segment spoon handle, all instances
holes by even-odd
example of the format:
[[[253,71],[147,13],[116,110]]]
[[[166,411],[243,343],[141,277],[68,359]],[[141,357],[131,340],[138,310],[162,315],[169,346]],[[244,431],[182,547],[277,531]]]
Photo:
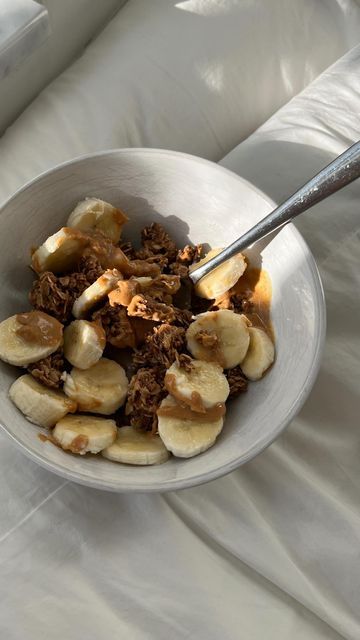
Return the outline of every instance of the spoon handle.
[[[284,225],[292,219],[347,185],[360,176],[360,141],[358,141],[325,167],[284,202],[216,256],[203,265],[193,270],[190,274],[191,279],[195,283],[225,261],[243,250],[255,242]]]

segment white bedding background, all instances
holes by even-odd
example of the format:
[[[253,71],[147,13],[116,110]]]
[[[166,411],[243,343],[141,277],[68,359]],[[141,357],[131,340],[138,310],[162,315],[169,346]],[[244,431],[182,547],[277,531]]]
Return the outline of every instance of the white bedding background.
[[[177,638],[296,640],[360,640],[360,427],[359,413],[360,347],[359,332],[360,184],[356,182],[296,221],[314,253],[324,282],[328,314],[327,344],[319,378],[303,410],[277,442],[250,463],[226,477],[198,488],[164,495],[114,495],[75,485],[44,471],[22,456],[1,433],[0,440],[0,637],[13,640],[129,638],[136,640]],[[134,0],[128,4],[79,60],[45,90],[0,141],[0,188],[3,198],[39,171],[80,153],[107,147],[142,145],[175,148],[218,160],[234,148],[221,162],[279,202],[360,136],[360,46],[351,51],[290,102],[284,103],[357,42],[360,31],[360,9],[353,1],[271,1],[191,0],[180,2]],[[282,105],[285,105],[243,143],[236,145]],[[276,72],[276,59],[281,61],[281,73]]]

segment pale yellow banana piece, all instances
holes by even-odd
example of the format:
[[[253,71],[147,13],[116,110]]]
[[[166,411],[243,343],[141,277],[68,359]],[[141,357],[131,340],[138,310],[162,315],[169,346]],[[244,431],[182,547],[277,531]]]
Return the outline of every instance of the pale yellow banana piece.
[[[229,385],[220,365],[214,362],[209,362],[197,360],[191,360],[190,371],[174,362],[167,371],[165,377],[165,384],[167,391],[178,400],[190,406],[192,410],[202,412],[220,403],[224,403],[229,395]]]
[[[99,414],[109,415],[115,412],[118,408],[124,404],[128,389],[128,382],[125,371],[119,364],[112,360],[106,358],[102,358],[87,370],[83,370],[75,367],[70,372],[65,374],[64,393],[77,402],[79,411],[86,411]]]
[[[106,343],[106,337],[104,329],[97,323],[84,320],[74,320],[64,329],[64,354],[66,359],[74,366],[80,369],[87,369],[96,363],[102,356]]]
[[[75,318],[81,318],[85,317],[92,307],[107,297],[108,293],[115,289],[119,281],[122,280],[122,274],[116,269],[108,269],[92,284],[84,290],[80,297],[76,299],[73,305],[72,312]]]
[[[29,374],[25,374],[17,379],[11,386],[9,392],[9,397],[16,406],[26,417],[29,421],[42,427],[49,428],[53,427],[57,421],[64,417],[67,413],[76,411],[77,405],[75,401],[69,398],[61,391],[50,389],[40,383]]]
[[[199,454],[210,448],[214,444],[217,437],[222,429],[224,421],[222,417],[214,421],[209,422],[205,416],[203,422],[180,419],[176,417],[158,415],[158,432],[166,448],[173,453],[174,456],[185,458],[189,458]],[[171,396],[167,396],[162,402],[160,407],[176,406],[177,402]]]
[[[247,265],[243,255],[240,253],[231,258],[204,277],[195,285],[195,292],[200,297],[208,299],[214,299],[220,297],[227,291],[232,288],[245,271]],[[221,252],[223,248],[217,248],[209,251],[203,259],[195,263],[189,267],[190,273],[198,267],[204,264]]]
[[[45,271],[51,271],[56,274],[73,270],[78,262],[85,248],[89,243],[89,237],[78,229],[64,227],[48,238],[32,255],[32,267],[37,273],[41,273]]]
[[[197,316],[194,322],[190,324],[186,332],[187,348],[196,359],[218,362],[225,369],[232,368],[240,364],[245,357],[248,349],[250,340],[249,333],[249,322],[245,316],[237,314],[230,310],[223,309],[216,311],[203,313]]]
[[[25,367],[48,356],[57,350],[61,345],[63,341],[63,325],[54,318],[45,313],[38,311],[32,311],[12,316],[0,323],[0,359],[13,365]]]
[[[69,415],[58,421],[52,433],[53,438],[58,445],[62,448],[73,453],[83,455],[87,453],[91,453],[96,454],[112,444],[117,436],[116,424],[114,420],[87,415]]]
[[[111,239],[115,244],[119,241],[123,225],[128,221],[128,217],[120,210],[107,202],[97,198],[90,197],[80,202],[79,202],[68,218],[67,225],[76,228],[86,231],[93,230],[98,230]]]
[[[264,330],[254,327],[249,327],[250,341],[249,348],[245,358],[241,364],[241,368],[246,377],[253,381],[258,380],[261,378],[273,362],[275,357],[275,350],[273,342]]]
[[[159,436],[146,432],[141,432],[136,430],[130,426],[125,426],[118,429],[118,433],[117,438],[114,443],[102,451],[102,455],[106,458],[113,461],[127,464],[140,465],[147,465],[160,464],[164,462],[169,458],[169,454],[164,444]]]

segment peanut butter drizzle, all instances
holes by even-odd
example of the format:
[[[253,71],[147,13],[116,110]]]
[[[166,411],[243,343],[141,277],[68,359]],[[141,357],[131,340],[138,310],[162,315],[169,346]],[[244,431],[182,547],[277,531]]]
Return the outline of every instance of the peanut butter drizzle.
[[[29,343],[35,343],[40,345],[53,346],[60,345],[62,340],[63,326],[60,322],[51,316],[40,311],[33,311],[16,315],[16,320],[20,326],[16,330],[16,334]]]
[[[210,362],[217,362],[224,369],[226,364],[224,356],[220,345],[217,341],[214,345],[208,346],[204,346],[199,340],[199,342],[203,349],[202,356],[202,360]],[[215,322],[217,319],[217,315],[214,318]],[[194,338],[196,338],[197,333]]]
[[[200,395],[197,391],[193,391],[190,398],[184,397],[179,391],[176,384],[176,378],[174,374],[166,373],[164,381],[165,386],[168,392],[182,404],[188,405],[192,411],[202,414],[203,417],[206,412],[206,408],[205,408]]]
[[[83,255],[88,255],[96,257],[104,269],[113,268],[117,268],[125,277],[138,276],[149,276],[154,277],[160,275],[160,269],[158,265],[149,263],[144,260],[136,260],[130,261],[123,251],[102,234],[96,232],[92,234],[88,232],[87,236],[88,240],[86,248],[84,250]]]
[[[206,408],[204,406],[200,393],[196,391],[193,391],[191,395],[190,403],[190,407],[192,411],[197,412],[204,414],[206,412]]]
[[[140,284],[135,280],[123,280],[118,283],[117,288],[110,292],[108,295],[109,302],[112,307],[119,305],[127,307],[130,303],[132,299],[135,295],[139,293],[140,289]]]
[[[50,442],[59,448],[66,452],[69,452],[77,454],[84,450],[88,443],[88,437],[80,434],[74,438],[65,450],[55,439],[52,435],[47,435],[40,433],[38,435],[39,439],[43,442]]]
[[[273,340],[273,331],[270,318],[270,311],[272,292],[272,287],[270,278],[268,274],[265,270],[249,266],[231,290],[230,294],[246,295],[253,306],[253,311],[246,314],[253,326],[265,329],[269,335]]]
[[[181,404],[160,407],[157,412],[157,416],[171,417],[177,419],[195,422],[213,422],[219,420],[226,412],[226,408],[224,403],[219,403],[210,409],[206,409],[204,414],[194,411],[188,406]]]
[[[79,453],[83,451],[86,447],[88,444],[89,440],[87,436],[79,434],[79,435],[75,437],[69,445],[68,448],[72,453]]]
[[[55,445],[58,446],[58,445],[54,438],[50,435],[46,435],[42,433],[39,433],[38,435],[39,439],[43,442],[50,442]]]

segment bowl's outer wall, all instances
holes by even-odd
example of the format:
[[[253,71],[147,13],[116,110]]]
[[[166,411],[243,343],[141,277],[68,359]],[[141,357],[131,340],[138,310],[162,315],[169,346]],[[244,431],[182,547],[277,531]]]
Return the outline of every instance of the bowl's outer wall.
[[[143,226],[154,221],[162,222],[179,244],[208,242],[212,247],[223,246],[231,242],[272,209],[271,202],[259,192],[237,176],[213,163],[183,154],[156,150],[129,149],[109,152],[79,159],[48,172],[26,186],[5,204],[0,214],[0,283],[2,294],[0,319],[29,308],[27,297],[33,276],[28,266],[30,248],[39,244],[66,223],[67,217],[77,202],[87,196],[95,196],[107,200],[123,209],[131,218],[125,231],[126,238],[137,240]],[[288,225],[269,243],[264,242],[252,255],[270,275],[273,289],[272,318],[276,339],[276,363],[263,380],[250,385],[249,392],[230,404],[223,432],[213,448],[197,457],[187,460],[173,458],[164,465],[143,468],[114,464],[100,457],[82,458],[67,454],[38,438],[39,429],[28,422],[8,400],[8,388],[20,371],[0,363],[0,420],[6,431],[30,457],[49,469],[70,479],[99,488],[117,491],[162,491],[183,488],[210,480],[230,471],[253,457],[273,441],[300,408],[314,381],[318,370],[325,331],[325,309],[321,284],[314,260],[307,246],[293,225]]]

